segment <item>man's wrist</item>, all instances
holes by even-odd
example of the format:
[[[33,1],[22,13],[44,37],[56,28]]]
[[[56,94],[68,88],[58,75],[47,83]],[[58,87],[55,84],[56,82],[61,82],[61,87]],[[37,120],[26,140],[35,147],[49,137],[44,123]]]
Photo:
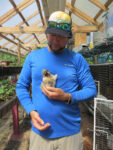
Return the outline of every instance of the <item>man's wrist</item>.
[[[65,101],[66,104],[70,104],[71,103],[72,95],[69,93],[67,93],[68,96],[66,97],[68,97]]]
[[[29,114],[29,116],[31,116],[33,112],[38,112],[36,110],[32,110]]]

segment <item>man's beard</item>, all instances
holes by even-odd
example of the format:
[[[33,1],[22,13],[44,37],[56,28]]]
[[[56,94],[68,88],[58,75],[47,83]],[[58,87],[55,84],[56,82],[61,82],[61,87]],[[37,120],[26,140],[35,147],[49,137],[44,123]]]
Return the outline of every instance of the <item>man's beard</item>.
[[[51,44],[49,42],[48,44],[53,53],[57,54],[61,52],[65,49],[65,46],[58,49],[57,50],[53,49]]]

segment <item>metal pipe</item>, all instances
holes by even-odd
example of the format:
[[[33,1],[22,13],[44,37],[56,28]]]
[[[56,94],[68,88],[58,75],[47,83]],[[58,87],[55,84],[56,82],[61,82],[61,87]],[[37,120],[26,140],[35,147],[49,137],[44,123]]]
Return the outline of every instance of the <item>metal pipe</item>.
[[[95,143],[96,139],[95,138],[96,134],[95,136],[96,132],[96,110],[97,102],[95,98],[94,100],[94,127],[93,131],[94,129],[93,136],[93,150],[97,150],[95,148],[96,141]]]

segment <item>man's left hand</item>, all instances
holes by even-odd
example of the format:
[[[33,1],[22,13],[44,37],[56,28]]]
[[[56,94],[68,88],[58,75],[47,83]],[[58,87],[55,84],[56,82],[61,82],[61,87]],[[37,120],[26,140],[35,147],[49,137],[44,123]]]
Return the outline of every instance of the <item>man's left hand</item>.
[[[72,96],[68,94],[70,93],[65,93],[62,89],[58,88],[50,87],[45,87],[43,83],[42,82],[41,88],[43,92],[47,97],[51,99],[65,101],[69,99],[69,96]]]

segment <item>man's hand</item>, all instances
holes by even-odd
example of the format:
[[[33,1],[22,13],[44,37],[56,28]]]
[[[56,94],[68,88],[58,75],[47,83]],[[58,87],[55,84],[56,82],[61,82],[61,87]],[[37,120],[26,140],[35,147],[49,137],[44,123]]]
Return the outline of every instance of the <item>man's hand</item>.
[[[65,101],[69,99],[70,98],[71,100],[71,94],[67,93],[65,93],[62,89],[58,88],[50,87],[45,87],[43,83],[41,84],[41,88],[43,92],[47,97],[51,99]]]
[[[33,123],[33,126],[39,130],[41,131],[45,130],[50,127],[50,123],[48,123],[44,124],[44,122],[40,117],[38,113],[39,112],[33,111],[30,112],[31,119]]]

